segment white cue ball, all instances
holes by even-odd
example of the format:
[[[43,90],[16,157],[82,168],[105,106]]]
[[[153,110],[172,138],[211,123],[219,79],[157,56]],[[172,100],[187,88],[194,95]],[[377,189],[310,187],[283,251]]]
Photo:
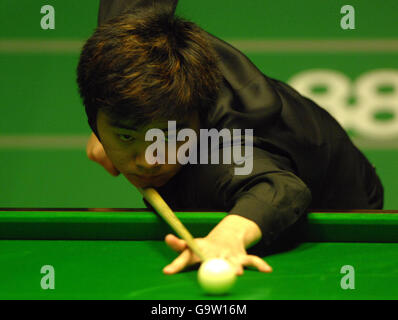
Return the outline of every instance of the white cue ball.
[[[198,281],[201,287],[206,293],[215,295],[219,295],[227,293],[234,285],[236,280],[236,276],[235,271],[229,262],[224,259],[216,258],[218,259],[210,259],[203,262],[198,271]]]

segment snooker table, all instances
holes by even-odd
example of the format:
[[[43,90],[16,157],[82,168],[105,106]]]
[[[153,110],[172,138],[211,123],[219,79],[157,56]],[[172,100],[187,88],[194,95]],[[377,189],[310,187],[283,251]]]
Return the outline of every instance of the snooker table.
[[[247,268],[229,294],[215,297],[206,295],[200,289],[196,279],[197,267],[175,275],[164,275],[161,269],[177,255],[163,243],[164,236],[172,231],[158,215],[146,209],[58,209],[0,208],[0,299],[90,299],[187,300],[220,299],[247,300],[280,299],[398,299],[398,211],[378,211],[314,212],[307,215],[306,221],[300,228],[300,242],[292,249],[271,254],[263,258],[273,267],[273,272],[266,275]],[[205,236],[226,214],[221,212],[175,212],[195,237]],[[46,273],[42,266],[52,266],[54,273],[54,289],[42,289],[41,280]],[[341,270],[346,265],[353,267],[355,288],[343,289],[341,283],[346,271]]]

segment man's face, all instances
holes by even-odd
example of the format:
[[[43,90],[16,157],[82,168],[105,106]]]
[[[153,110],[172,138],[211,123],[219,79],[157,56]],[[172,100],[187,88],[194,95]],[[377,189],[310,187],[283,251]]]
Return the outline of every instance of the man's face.
[[[165,142],[166,146],[165,157],[165,164],[158,164],[160,163],[151,164],[146,161],[145,154],[147,147],[151,145],[154,141],[145,141],[145,135],[147,131],[153,128],[163,129],[166,138],[169,132],[167,132],[168,124],[167,120],[154,122],[149,125],[138,128],[132,128],[128,125],[119,121],[116,123],[109,118],[104,112],[100,110],[97,117],[97,127],[101,142],[107,155],[117,169],[134,185],[142,188],[151,186],[154,187],[159,187],[167,183],[181,168],[181,164],[168,164],[167,142]],[[177,122],[177,130],[184,128],[190,128],[198,132],[199,130],[199,121],[197,116],[182,123]],[[177,150],[180,145],[184,144],[184,142],[176,142]],[[175,133],[169,133],[174,135]]]

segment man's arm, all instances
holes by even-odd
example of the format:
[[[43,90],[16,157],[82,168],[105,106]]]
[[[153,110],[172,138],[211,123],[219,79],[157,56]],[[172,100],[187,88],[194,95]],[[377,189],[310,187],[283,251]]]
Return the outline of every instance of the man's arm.
[[[196,175],[192,172],[191,179],[195,181],[192,192],[199,195],[198,203],[205,203],[210,206],[230,213],[203,238],[196,239],[206,256],[223,257],[229,260],[236,269],[238,275],[242,274],[244,267],[253,267],[262,272],[271,272],[272,268],[262,259],[254,255],[248,254],[246,250],[261,240],[261,246],[268,246],[283,232],[298,221],[300,217],[305,213],[311,201],[311,193],[303,181],[294,174],[289,159],[279,155],[272,154],[262,149],[254,148],[253,157],[254,164],[252,173],[246,176],[233,176],[233,165],[224,165],[220,164],[216,166],[198,165]],[[167,235],[166,242],[169,246],[180,254],[172,263],[165,267],[164,271],[167,275],[179,272],[188,266],[199,262],[199,258],[194,255],[186,246],[185,242],[172,235]]]
[[[253,171],[247,175],[234,175],[234,165],[226,164],[221,164],[214,166],[198,165],[194,179],[196,179],[195,188],[197,188],[196,194],[200,195],[199,203],[207,203],[209,207],[221,208],[231,215],[236,215],[252,221],[260,228],[262,241],[265,244],[270,244],[276,237],[293,224],[305,213],[311,202],[312,196],[308,187],[294,172],[292,163],[287,157],[276,154],[272,154],[264,150],[254,147],[253,152]]]

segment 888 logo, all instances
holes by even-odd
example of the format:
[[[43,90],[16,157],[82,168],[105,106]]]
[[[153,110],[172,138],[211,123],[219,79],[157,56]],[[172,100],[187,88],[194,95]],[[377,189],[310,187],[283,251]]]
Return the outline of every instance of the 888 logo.
[[[290,85],[303,95],[311,99],[324,108],[335,117],[346,130],[352,130],[357,134],[365,138],[381,140],[398,138],[398,70],[394,69],[379,69],[370,71],[363,74],[353,81],[344,74],[335,70],[325,69],[313,69],[301,72],[295,75],[288,81]]]

